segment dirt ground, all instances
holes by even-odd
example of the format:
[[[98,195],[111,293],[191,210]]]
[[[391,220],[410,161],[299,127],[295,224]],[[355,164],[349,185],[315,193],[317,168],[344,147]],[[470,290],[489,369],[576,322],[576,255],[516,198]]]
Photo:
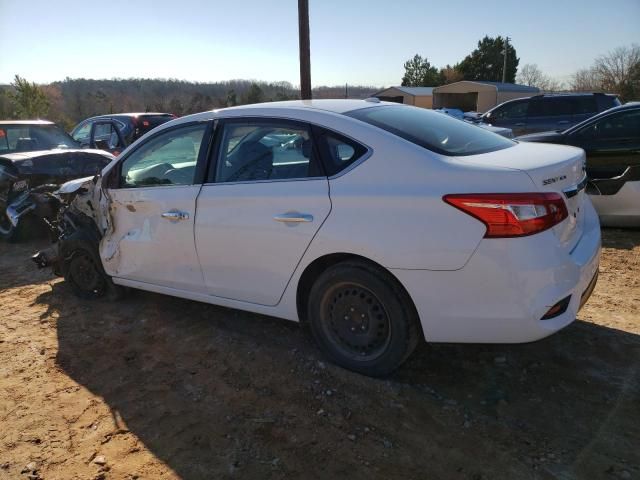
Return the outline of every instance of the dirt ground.
[[[606,230],[600,278],[595,293],[574,324],[554,336],[532,344],[507,346],[422,345],[398,372],[384,380],[362,377],[327,363],[304,332],[294,323],[144,292],[133,292],[120,302],[77,300],[49,271],[38,271],[26,258],[45,241],[14,245],[0,244],[0,479],[216,479],[220,478],[391,479],[640,479],[640,231]]]

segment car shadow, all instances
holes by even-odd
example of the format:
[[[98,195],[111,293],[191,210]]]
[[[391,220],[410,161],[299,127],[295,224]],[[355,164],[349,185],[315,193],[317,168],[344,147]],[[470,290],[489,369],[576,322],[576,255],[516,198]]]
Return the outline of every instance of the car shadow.
[[[640,229],[634,228],[624,229],[602,227],[602,246],[605,248],[624,249],[631,250],[640,245]]]
[[[118,302],[100,301],[86,302],[71,296],[61,281],[35,300],[57,315],[58,367],[72,379],[105,400],[112,412],[115,432],[130,432],[181,478],[385,478],[457,478],[601,478],[625,469],[640,473],[640,460],[632,438],[640,438],[639,336],[582,321],[545,340],[526,345],[421,345],[405,365],[388,379],[372,379],[335,367],[324,360],[302,329],[292,322],[139,291]],[[107,433],[103,442],[112,440],[114,433]]]
[[[36,284],[48,281],[55,278],[49,269],[38,270],[36,266],[31,260],[31,256],[41,249],[46,249],[50,244],[49,240],[44,235],[16,243],[8,243],[0,240],[0,290]],[[19,263],[19,267],[16,268],[16,259],[20,259]]]

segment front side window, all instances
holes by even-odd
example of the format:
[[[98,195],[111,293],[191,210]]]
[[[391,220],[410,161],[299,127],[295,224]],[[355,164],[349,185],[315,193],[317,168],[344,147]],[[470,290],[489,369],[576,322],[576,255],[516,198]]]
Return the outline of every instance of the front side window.
[[[346,115],[378,127],[424,148],[444,155],[457,156],[473,155],[491,152],[514,146],[515,142],[476,126],[440,113],[421,108],[408,106],[388,106],[384,105],[359,109],[349,112]]]
[[[578,131],[578,134],[584,137],[601,140],[608,140],[632,138],[640,139],[640,110],[632,110],[607,116]]]
[[[197,162],[204,134],[207,126],[203,123],[174,129],[160,134],[150,139],[137,149],[121,163],[120,184],[122,188],[176,185],[190,185],[194,181]]]
[[[491,119],[495,118],[500,119],[521,119],[526,117],[528,111],[529,101],[519,101],[506,104],[500,107],[491,113]]]
[[[257,119],[241,122],[229,121],[223,123],[218,158],[217,157],[215,181],[219,183],[270,180],[297,179],[318,176],[322,174],[317,165],[310,132],[306,125],[283,121]]]

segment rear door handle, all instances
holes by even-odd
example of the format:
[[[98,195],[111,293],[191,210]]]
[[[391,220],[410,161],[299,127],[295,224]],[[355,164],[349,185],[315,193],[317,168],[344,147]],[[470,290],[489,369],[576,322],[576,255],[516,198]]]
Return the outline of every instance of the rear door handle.
[[[569,124],[569,121],[565,120],[561,121],[558,121],[557,124],[560,125]]]
[[[309,214],[304,214],[296,212],[289,212],[274,216],[274,220],[279,222],[290,223],[298,223],[313,222],[313,216]]]
[[[168,212],[166,212],[161,214],[161,217],[169,220],[173,222],[175,222],[188,219],[190,215],[186,212],[176,210],[172,210]]]
[[[515,126],[517,127],[521,127],[525,126],[525,123],[516,123]]]

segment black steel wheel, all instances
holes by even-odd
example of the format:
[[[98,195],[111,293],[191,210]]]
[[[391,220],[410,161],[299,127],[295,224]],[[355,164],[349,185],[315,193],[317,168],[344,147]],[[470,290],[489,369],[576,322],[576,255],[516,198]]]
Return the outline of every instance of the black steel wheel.
[[[419,330],[416,316],[408,295],[390,274],[367,263],[354,261],[342,263],[331,267],[321,274],[311,289],[308,304],[308,316],[312,333],[318,344],[329,358],[343,367],[372,376],[383,376],[393,371],[411,354],[419,339]]]
[[[76,249],[66,261],[65,276],[65,281],[68,282],[76,295],[82,298],[98,298],[104,296],[107,292],[108,286],[107,279],[101,268],[97,263],[93,255],[87,249]]]
[[[361,284],[347,282],[336,284],[328,289],[322,299],[321,305],[323,321],[321,325],[325,333],[344,355],[359,361],[374,360],[384,353],[391,339],[390,319],[382,303],[371,290]]]

